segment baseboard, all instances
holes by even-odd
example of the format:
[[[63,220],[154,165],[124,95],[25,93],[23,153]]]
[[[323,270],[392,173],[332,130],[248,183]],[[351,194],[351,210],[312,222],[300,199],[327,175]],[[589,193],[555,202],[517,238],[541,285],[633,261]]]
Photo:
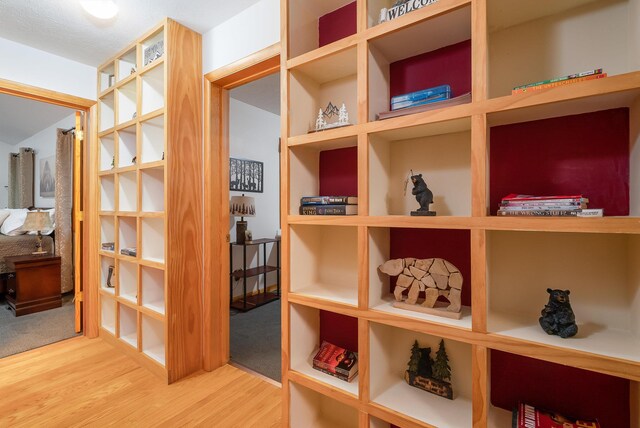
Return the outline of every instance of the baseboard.
[[[263,291],[261,290],[254,290],[250,292],[247,292],[247,297],[255,296],[255,295],[263,293]],[[277,289],[277,284],[272,284],[274,285],[267,286],[267,292],[275,292]],[[233,297],[232,300],[234,302],[245,299],[243,298],[245,297],[241,294]]]

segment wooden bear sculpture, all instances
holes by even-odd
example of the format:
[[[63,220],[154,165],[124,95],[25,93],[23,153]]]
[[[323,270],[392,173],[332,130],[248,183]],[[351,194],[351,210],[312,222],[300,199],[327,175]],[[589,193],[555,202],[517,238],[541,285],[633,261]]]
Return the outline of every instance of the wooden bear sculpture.
[[[391,259],[379,266],[380,272],[392,276],[398,276],[394,292],[395,301],[394,306],[417,311],[431,313],[457,319],[461,318],[461,294],[463,278],[458,268],[451,263],[441,258],[418,259],[412,258]],[[445,307],[435,307],[439,296],[443,296],[449,301],[449,305]],[[425,293],[425,299],[418,305],[418,299],[421,291]],[[403,294],[404,290],[408,290],[408,297],[403,302]]]

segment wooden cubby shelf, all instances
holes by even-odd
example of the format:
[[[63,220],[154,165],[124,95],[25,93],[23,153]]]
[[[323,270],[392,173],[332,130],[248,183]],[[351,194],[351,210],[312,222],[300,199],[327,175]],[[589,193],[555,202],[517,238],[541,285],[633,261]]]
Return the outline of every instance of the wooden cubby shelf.
[[[102,332],[108,340],[170,383],[201,369],[202,342],[201,271],[189,267],[193,262],[202,265],[202,205],[201,67],[192,54],[201,51],[201,36],[170,19],[165,20],[98,69],[98,103],[97,150],[92,150],[97,180],[99,218],[95,229],[96,241],[114,243],[115,251],[96,248],[93,253],[97,259]],[[111,287],[106,286],[110,266],[112,270]],[[122,254],[124,248],[135,250],[135,255]],[[193,235],[183,233],[184,227],[193,230]]]
[[[520,400],[583,418],[600,418],[604,427],[640,428],[640,267],[640,64],[640,0],[522,0],[441,0],[387,22],[379,23],[380,9],[393,7],[394,0],[336,0],[309,4],[303,0],[281,0],[283,34],[281,62],[283,101],[282,225],[283,303],[283,414],[285,426],[338,424],[324,405],[345,407],[345,426],[376,427],[450,427],[501,428],[511,425],[511,408]],[[463,277],[461,320],[394,308],[394,279],[380,273],[377,267],[391,258],[442,258],[457,266]],[[603,208],[603,218],[509,217],[497,213],[500,200],[510,193],[541,195],[581,194],[589,199],[588,208]],[[450,401],[409,386],[402,377],[415,339],[435,352],[444,338],[453,375],[454,400]],[[466,103],[380,120],[377,115],[390,109],[390,97],[447,83],[454,97],[471,93]],[[311,355],[324,339],[359,352],[359,376],[350,384],[313,370]],[[568,290],[579,330],[577,336],[565,339],[544,333],[537,320],[548,299],[547,288]],[[315,195],[358,196],[358,215],[349,216],[299,215],[300,198]],[[434,196],[435,217],[410,216],[418,207],[409,182],[405,194],[402,188],[411,171],[422,174]],[[606,77],[511,95],[513,87],[603,67]],[[346,103],[352,126],[310,133],[318,108]],[[569,390],[584,391],[588,399],[570,395]],[[610,397],[598,403],[602,391],[611,391]]]

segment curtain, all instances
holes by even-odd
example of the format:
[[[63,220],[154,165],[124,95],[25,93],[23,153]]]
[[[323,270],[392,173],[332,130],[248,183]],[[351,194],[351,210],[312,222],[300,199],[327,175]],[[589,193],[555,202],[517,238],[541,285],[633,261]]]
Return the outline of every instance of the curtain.
[[[64,134],[62,129],[57,129],[56,154],[55,200],[55,221],[56,225],[55,234],[55,246],[56,255],[61,256],[61,292],[64,293],[74,290],[73,271],[72,204],[73,197],[72,178],[72,166],[74,134],[71,132]]]
[[[19,153],[10,153],[9,158],[9,189],[8,208],[28,208],[34,206],[34,152],[32,148],[20,148]]]

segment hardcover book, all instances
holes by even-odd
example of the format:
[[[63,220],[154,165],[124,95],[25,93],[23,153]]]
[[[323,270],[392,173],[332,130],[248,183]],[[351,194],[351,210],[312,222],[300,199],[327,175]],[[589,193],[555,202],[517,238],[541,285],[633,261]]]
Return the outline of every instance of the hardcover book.
[[[451,90],[449,85],[441,85],[439,86],[430,88],[409,93],[395,96],[391,98],[391,110],[395,110],[399,108],[409,107],[415,105],[419,105],[416,103],[441,100],[450,98]]]
[[[514,91],[517,90],[546,84],[583,77],[601,74],[603,74],[603,69],[599,68],[582,72],[545,80],[531,83],[519,86],[513,88]]]
[[[327,205],[332,204],[336,205],[345,204],[358,204],[358,196],[306,196],[301,198],[300,205]]]
[[[419,113],[431,110],[454,106],[471,102],[471,93],[469,92],[462,95],[452,98],[420,105],[386,112],[377,113],[377,120],[382,120],[405,115]]]
[[[357,375],[358,370],[357,357],[357,353],[345,349],[324,340],[313,358],[313,367],[316,369],[349,382]]]
[[[512,90],[512,95],[515,94],[530,92],[570,84],[577,83],[590,80],[594,80],[603,78],[608,77],[606,73],[602,74],[599,74],[576,78],[556,81],[551,83],[542,84],[528,87],[517,89]]]
[[[299,211],[301,215],[357,215],[358,211],[358,205],[347,205],[343,204],[339,205],[333,204],[328,204],[324,205],[321,204],[317,205],[301,205]]]
[[[597,420],[581,420],[561,415],[555,412],[539,409],[527,404],[519,403],[514,410],[512,427],[515,428],[601,428]]]

